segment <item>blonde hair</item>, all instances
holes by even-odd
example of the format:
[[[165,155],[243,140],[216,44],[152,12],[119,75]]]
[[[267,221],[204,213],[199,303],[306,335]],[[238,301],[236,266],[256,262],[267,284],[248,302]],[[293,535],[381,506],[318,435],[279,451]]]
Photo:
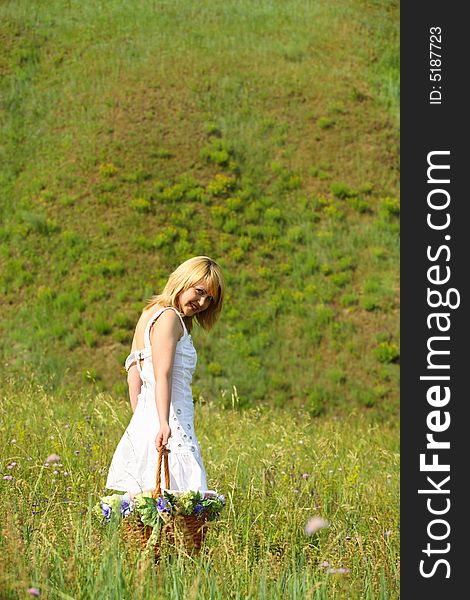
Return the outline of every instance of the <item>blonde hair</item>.
[[[225,281],[220,267],[214,260],[206,256],[196,256],[187,260],[177,267],[171,274],[161,294],[154,296],[148,300],[146,310],[155,305],[166,306],[172,306],[179,311],[178,301],[180,294],[202,281],[206,284],[212,299],[207,309],[198,313],[194,317],[198,323],[206,330],[210,330],[216,323],[221,313],[225,292]],[[182,316],[185,324],[191,331],[193,317]]]

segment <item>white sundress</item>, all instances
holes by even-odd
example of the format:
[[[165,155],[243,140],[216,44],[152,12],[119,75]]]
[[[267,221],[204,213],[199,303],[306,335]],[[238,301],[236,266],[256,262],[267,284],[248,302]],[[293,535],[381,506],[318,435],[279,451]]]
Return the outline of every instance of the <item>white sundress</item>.
[[[194,406],[191,387],[192,377],[197,361],[197,354],[183,320],[177,310],[172,307],[165,307],[157,310],[148,321],[144,334],[145,349],[132,352],[126,360],[126,369],[135,360],[143,383],[135,411],[114,453],[109,469],[106,484],[107,489],[127,492],[132,495],[153,490],[156,486],[156,471],[158,456],[155,444],[155,439],[159,429],[159,421],[155,398],[155,379],[152,361],[152,350],[150,340],[150,328],[163,311],[170,309],[174,310],[180,318],[185,332],[176,345],[172,374],[171,397],[169,416],[171,436],[166,447],[170,450],[169,458],[170,490],[184,490],[207,491],[207,479],[194,429]],[[166,488],[162,468],[161,485],[162,490]],[[143,368],[139,365],[143,358]]]

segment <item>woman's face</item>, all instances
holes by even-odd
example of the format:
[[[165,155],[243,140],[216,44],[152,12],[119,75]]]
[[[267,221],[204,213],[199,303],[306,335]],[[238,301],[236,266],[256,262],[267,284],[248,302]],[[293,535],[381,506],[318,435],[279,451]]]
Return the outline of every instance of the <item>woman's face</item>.
[[[179,295],[179,303],[180,311],[186,316],[192,316],[207,309],[213,299],[209,292],[207,284],[203,281],[201,281]]]

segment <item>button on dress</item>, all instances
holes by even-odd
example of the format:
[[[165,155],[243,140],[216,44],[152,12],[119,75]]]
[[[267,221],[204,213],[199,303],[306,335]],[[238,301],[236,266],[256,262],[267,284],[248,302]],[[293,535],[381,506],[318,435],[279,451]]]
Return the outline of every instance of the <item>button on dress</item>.
[[[197,354],[183,320],[175,307],[165,307],[157,310],[148,321],[144,334],[145,349],[131,353],[126,361],[126,366],[136,360],[142,383],[141,391],[138,396],[138,402],[129,424],[115,450],[109,469],[106,484],[106,489],[128,492],[132,494],[151,491],[156,488],[156,470],[158,455],[155,444],[155,439],[159,429],[159,421],[155,398],[155,377],[152,362],[152,349],[150,341],[150,327],[165,310],[174,310],[180,318],[184,331],[183,335],[176,345],[172,374],[169,420],[171,436],[166,447],[170,450],[169,458],[170,490],[184,490],[207,491],[207,479],[194,429],[194,406],[191,386],[193,373],[197,362]],[[162,472],[161,489],[165,489],[164,476]],[[141,368],[139,359],[143,359],[143,367]]]

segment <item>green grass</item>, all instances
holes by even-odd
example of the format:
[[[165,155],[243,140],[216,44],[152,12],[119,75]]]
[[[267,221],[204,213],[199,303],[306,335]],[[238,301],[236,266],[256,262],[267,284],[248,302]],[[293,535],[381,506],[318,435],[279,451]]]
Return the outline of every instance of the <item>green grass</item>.
[[[236,408],[237,395],[234,389],[225,410],[208,403],[196,405],[196,427],[210,487],[225,495],[228,502],[220,520],[212,524],[202,554],[190,558],[182,551],[165,556],[157,568],[139,560],[139,554],[116,532],[102,527],[89,510],[103,493],[107,470],[114,450],[131,414],[129,404],[104,393],[94,398],[82,392],[69,392],[66,397],[51,395],[35,385],[20,387],[12,379],[4,389],[1,414],[2,473],[13,478],[0,481],[0,499],[4,508],[0,544],[0,591],[4,599],[24,598],[29,586],[40,587],[41,597],[50,599],[133,598],[255,599],[290,598],[381,600],[399,599],[398,567],[399,557],[398,503],[399,499],[398,423],[373,418],[355,410],[347,417],[311,418],[307,412],[266,408],[248,409],[241,414]],[[314,515],[326,519],[330,525],[310,537],[304,534],[305,523]],[[60,456],[60,463],[44,467],[46,457],[53,452]],[[348,573],[328,573],[328,568],[346,568]]]
[[[0,5],[0,261],[2,384],[1,424],[2,472],[0,495],[4,508],[0,546],[0,596],[23,599],[29,586],[40,586],[42,598],[267,598],[391,600],[399,597],[398,460],[399,321],[399,4],[393,0],[285,1],[209,0],[75,2],[7,0]],[[229,502],[221,520],[212,527],[202,555],[165,557],[157,571],[146,565],[111,531],[90,520],[89,508],[102,493],[111,456],[130,416],[123,362],[130,349],[134,327],[147,298],[161,290],[170,272],[182,261],[198,253],[213,256],[223,267],[228,286],[226,306],[214,333],[193,332],[199,360],[193,385],[198,433],[211,486],[225,494]],[[303,533],[307,518],[315,514],[326,518],[330,525],[310,538]],[[61,467],[43,466],[51,451],[61,455]],[[350,572],[328,574],[323,562]]]
[[[246,406],[261,403],[306,407],[313,380],[324,390],[324,410],[345,411],[357,404],[354,389],[378,384],[374,332],[386,329],[398,344],[398,15],[397,2],[350,0],[338,2],[199,2],[197,8],[185,0],[157,5],[147,0],[132,5],[116,0],[100,5],[91,2],[31,4],[22,0],[1,4],[1,90],[0,205],[4,220],[1,230],[0,288],[5,298],[0,334],[9,369],[20,377],[35,378],[53,392],[83,384],[80,374],[94,368],[101,377],[88,380],[94,390],[121,393],[121,364],[129,349],[135,324],[147,297],[159,291],[173,268],[192,255],[208,254],[220,261],[228,280],[227,305],[215,336],[194,333],[200,359],[195,382],[214,403],[235,383]],[[393,364],[387,394],[373,403],[374,411],[397,413],[398,367]],[[349,385],[338,395],[330,378],[322,374],[344,362]],[[316,319],[318,304],[333,311],[335,323]],[[364,281],[376,277],[382,279],[374,292],[364,290]],[[114,315],[124,312],[128,318],[124,326],[114,327]],[[223,362],[223,370],[209,370],[207,364]],[[351,260],[355,269],[340,267],[343,260]]]

